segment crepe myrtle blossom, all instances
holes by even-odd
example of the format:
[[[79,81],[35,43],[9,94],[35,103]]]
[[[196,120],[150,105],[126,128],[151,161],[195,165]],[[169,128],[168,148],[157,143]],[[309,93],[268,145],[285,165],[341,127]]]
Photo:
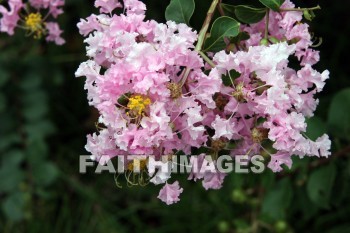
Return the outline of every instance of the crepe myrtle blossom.
[[[179,197],[182,192],[183,192],[183,188],[180,188],[179,183],[180,182],[176,181],[172,184],[170,184],[166,183],[160,191],[158,197],[158,198],[164,202],[168,205],[178,202],[180,200]]]
[[[269,15],[270,20],[267,35],[276,39],[261,45],[261,41],[266,33],[265,19],[254,25],[242,25],[240,30],[246,32],[251,36],[248,40],[239,42],[234,51],[221,51],[211,54],[212,64],[207,64],[209,58],[205,57],[205,63],[195,45],[199,37],[196,31],[184,24],[172,22],[161,23],[145,19],[146,6],[143,2],[136,0],[124,0],[122,5],[118,0],[95,0],[95,7],[99,9],[99,13],[91,15],[77,23],[80,33],[85,37],[87,61],[81,63],[76,73],[77,77],[86,77],[85,87],[89,104],[97,109],[100,115],[97,124],[98,132],[87,136],[86,150],[93,154],[94,158],[103,164],[117,155],[155,155],[157,160],[162,160],[165,155],[170,157],[182,154],[190,155],[194,151],[205,151],[215,160],[226,153],[233,157],[237,155],[246,155],[248,159],[257,154],[266,154],[270,161],[267,166],[275,172],[283,171],[283,166],[291,167],[293,154],[300,157],[309,156],[326,157],[330,155],[330,140],[326,134],[314,141],[306,137],[306,118],[312,117],[318,103],[315,95],[322,90],[329,75],[328,71],[318,72],[312,66],[319,61],[318,52],[312,49],[313,42],[307,24],[301,23],[302,13],[295,11],[277,13],[271,11]],[[145,160],[140,160],[142,174],[146,173],[150,182],[156,185],[164,185],[157,197],[169,205],[177,202],[183,190],[177,181],[171,182],[171,173],[156,171],[148,171]],[[209,171],[202,174],[191,172],[188,179],[195,181],[201,180],[204,189],[218,189],[222,187],[226,174],[214,171]],[[296,70],[289,66],[289,59],[293,56],[300,60],[300,68]],[[131,185],[144,185],[145,177],[141,174],[138,179],[130,181]],[[193,164],[207,163],[202,154],[193,159]],[[135,177],[130,172],[133,165],[126,163],[128,177]],[[293,4],[288,0],[281,7],[294,8]],[[12,4],[12,12],[20,8],[17,4]],[[118,15],[114,10],[119,8],[123,9],[123,13]],[[57,28],[51,26],[51,30],[57,32]]]
[[[21,0],[8,0],[8,6],[0,5],[0,31],[12,35],[14,34],[16,28],[19,28],[25,30],[27,36],[33,36],[34,39],[40,39],[44,37],[47,41],[56,43],[57,45],[61,45],[65,43],[65,41],[61,36],[62,31],[59,27],[58,23],[50,20],[55,20],[57,16],[63,13],[62,7],[64,6],[64,0],[27,0],[29,1]]]
[[[268,34],[270,38],[277,40],[284,41],[295,44],[295,49],[294,54],[299,60],[301,66],[309,65],[313,65],[317,63],[320,59],[319,52],[313,48],[314,41],[312,40],[315,39],[311,35],[309,31],[309,24],[301,22],[303,18],[303,11],[282,11],[280,12],[270,11],[269,16]],[[250,34],[250,38],[244,44],[245,47],[256,46],[260,44],[264,37],[266,27],[265,26],[265,20],[263,20],[258,23],[250,25],[243,25],[242,30]],[[292,9],[296,6],[289,0],[285,0],[280,9]]]

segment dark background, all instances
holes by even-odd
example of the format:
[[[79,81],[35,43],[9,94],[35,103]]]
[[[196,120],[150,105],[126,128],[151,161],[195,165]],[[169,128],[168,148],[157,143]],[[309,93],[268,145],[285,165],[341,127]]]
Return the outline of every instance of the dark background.
[[[350,104],[349,51],[350,4],[346,1],[306,0],[296,2],[298,7],[321,5],[322,9],[312,23],[310,29],[317,37],[323,37],[320,63],[316,66],[319,71],[329,69],[332,75],[320,96],[320,103],[315,117],[309,120],[308,136],[313,139],[325,132],[331,136],[333,155],[328,159],[308,158],[295,160],[292,170],[277,174],[267,171],[262,175],[242,175],[232,174],[225,179],[224,186],[221,190],[205,191],[200,183],[189,182],[180,177],[180,183],[184,190],[179,203],[168,207],[156,198],[160,187],[153,186],[117,189],[112,174],[95,175],[91,169],[86,175],[79,174],[79,155],[85,154],[86,134],[94,132],[98,115],[94,109],[88,106],[83,78],[76,79],[73,74],[81,62],[86,60],[83,39],[78,33],[76,25],[80,18],[84,18],[96,11],[91,0],[67,0],[64,14],[59,19],[67,43],[61,47],[28,38],[21,31],[17,31],[15,36],[0,35],[0,223],[0,232],[8,233],[17,232],[85,232],[117,233],[126,232],[234,232],[240,233],[273,232],[350,233],[350,159]],[[148,18],[164,21],[164,12],[169,0],[147,0]],[[198,31],[211,0],[196,0],[197,7],[190,24]],[[240,1],[228,0],[227,3],[235,4]]]

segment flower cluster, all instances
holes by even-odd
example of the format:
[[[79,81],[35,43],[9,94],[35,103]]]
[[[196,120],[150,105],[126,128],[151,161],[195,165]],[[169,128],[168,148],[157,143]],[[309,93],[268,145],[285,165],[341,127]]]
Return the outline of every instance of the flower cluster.
[[[16,28],[20,28],[26,31],[26,35],[32,36],[36,39],[40,39],[45,37],[47,41],[53,42],[57,44],[57,45],[61,45],[65,43],[65,41],[61,36],[62,31],[59,27],[58,22],[48,21],[49,17],[50,18],[56,19],[58,15],[62,14],[63,12],[62,8],[64,4],[64,0],[30,0],[26,1],[18,0],[8,0],[7,6],[0,5],[0,31],[13,35]]]
[[[280,41],[266,45],[259,45],[266,32],[265,21],[252,25],[243,25],[241,30],[249,33],[249,40],[243,41],[237,47],[241,50],[232,52],[222,51],[212,55],[215,67],[210,70],[194,47],[198,34],[186,25],[169,21],[165,24],[145,19],[146,6],[139,0],[123,0],[124,6],[117,0],[96,0],[95,5],[101,12],[97,15],[93,14],[80,22],[78,26],[81,34],[86,37],[88,61],[82,63],[76,73],[77,77],[86,76],[85,88],[88,93],[89,104],[97,108],[100,114],[98,122],[98,132],[88,136],[86,148],[98,162],[104,163],[117,155],[155,155],[160,161],[162,157],[183,154],[192,154],[194,150],[200,151],[204,149],[216,160],[222,154],[251,156],[257,154],[265,154],[271,158],[268,167],[276,172],[282,170],[282,164],[292,167],[291,155],[304,156],[329,156],[330,142],[326,134],[313,142],[305,136],[306,128],[305,118],[312,116],[318,102],[313,95],[321,91],[329,74],[327,70],[320,74],[311,67],[319,60],[318,52],[310,48],[313,43],[306,24],[301,24],[302,13],[296,12],[270,13],[269,36],[276,38]],[[171,184],[167,182],[171,175],[160,172],[152,172],[150,182],[165,185],[160,191],[158,198],[169,204],[177,202],[183,190],[177,181]],[[215,171],[209,171],[202,173],[192,172],[187,179],[196,181],[201,179],[204,189],[220,189],[224,180],[225,174]],[[292,55],[300,60],[300,69],[296,70],[289,66],[289,59]],[[192,165],[206,162],[203,154],[191,158]],[[117,15],[112,12],[117,8],[124,8],[123,14]],[[289,8],[294,7],[291,2],[286,1],[284,6]],[[169,160],[166,165],[173,162]]]

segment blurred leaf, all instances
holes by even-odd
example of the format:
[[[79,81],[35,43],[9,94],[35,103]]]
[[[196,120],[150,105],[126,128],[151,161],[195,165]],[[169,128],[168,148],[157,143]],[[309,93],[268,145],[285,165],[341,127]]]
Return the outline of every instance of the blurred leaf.
[[[275,181],[275,174],[269,169],[268,169],[262,174],[260,175],[262,175],[261,180],[261,185],[267,190],[269,189],[274,185]]]
[[[2,209],[4,213],[10,220],[14,221],[18,221],[24,218],[24,210],[25,201],[22,193],[17,192],[8,196],[2,204]]]
[[[5,161],[0,168],[0,177],[2,177],[0,180],[0,192],[8,192],[14,190],[19,187],[20,183],[23,181],[24,177],[24,173],[16,163],[7,163],[6,160]]]
[[[39,87],[41,83],[41,78],[38,74],[34,72],[35,73],[31,73],[23,77],[21,77],[21,81],[20,86],[22,90],[26,90],[30,91],[32,89]]]
[[[48,105],[45,103],[39,104],[41,103],[37,104],[25,105],[23,108],[23,114],[26,119],[26,120],[31,121],[39,120],[41,118],[48,112]]]
[[[7,153],[5,157],[4,155],[2,162],[3,161],[4,164],[18,165],[23,161],[24,157],[23,151],[16,149]]]
[[[262,204],[262,214],[264,214],[275,220],[280,220],[285,218],[287,209],[289,206],[291,202],[293,194],[293,191],[290,179],[286,178],[284,178],[284,179],[278,182],[273,188],[268,190]]]
[[[25,130],[28,135],[28,140],[31,141],[37,140],[47,136],[51,134],[55,131],[55,127],[54,126],[50,121],[46,120],[41,120],[43,121],[35,122],[36,123],[33,122],[25,126]]]
[[[350,88],[347,88],[337,93],[334,97],[331,103],[331,105],[328,114],[328,125],[330,132],[339,137],[344,138],[350,139],[350,111],[347,110],[350,109]]]
[[[7,71],[4,71],[6,70],[0,68],[0,87],[4,86],[4,83],[5,85],[8,80],[9,80],[10,76]]]
[[[306,193],[306,185],[304,185],[299,188],[295,189],[295,196],[293,200],[293,204],[291,207],[292,211],[297,212],[302,214],[303,218],[303,220],[307,220],[306,221],[310,219],[318,213],[319,207],[312,202]]]
[[[224,39],[226,37],[234,37],[238,35],[239,33],[239,28],[240,24],[235,20],[232,18],[226,16],[222,16],[215,20],[211,28],[210,35],[210,36],[206,41],[204,47],[205,47],[204,51],[219,51],[225,48],[226,46]]]
[[[235,227],[240,230],[245,230],[249,229],[251,226],[252,225],[245,220],[243,219],[235,219],[234,222]],[[244,232],[246,231],[242,231]],[[249,232],[248,230],[247,232]]]
[[[19,134],[13,132],[5,135],[7,136],[5,137],[1,137],[0,144],[0,151],[3,151],[7,149],[14,144],[20,143],[21,139]]]
[[[327,131],[326,127],[326,123],[320,118],[316,116],[306,120],[307,125],[307,129],[306,134],[311,140],[315,140],[319,137],[326,133]]]
[[[21,99],[22,103],[24,106],[29,105],[37,105],[46,104],[48,99],[48,96],[46,92],[42,90],[38,89],[40,90],[33,91],[29,91],[24,93]]]
[[[4,112],[2,111],[6,110],[6,99],[4,94],[2,93],[0,93],[0,112]]]
[[[307,192],[310,199],[314,204],[320,207],[324,208],[328,208],[329,206],[329,202],[334,181],[336,173],[336,169],[335,165],[332,163],[326,166],[322,167],[321,167],[313,172],[310,177],[307,184]]]
[[[171,1],[167,8],[166,9],[165,13],[165,17],[167,21],[174,21],[177,23],[184,23],[188,25],[191,17],[193,15],[195,7],[195,3],[194,0],[171,0]]]
[[[350,226],[349,224],[345,224],[347,225],[335,226],[330,230],[325,233],[346,233],[350,232]]]
[[[33,168],[32,166],[33,172],[33,177],[35,181],[38,185],[46,186],[51,184],[57,177],[58,173],[58,169],[57,168],[53,163],[49,162],[43,162],[41,163],[33,164]]]
[[[286,0],[259,0],[262,4],[271,9],[274,11],[279,11],[279,10],[281,6],[284,2]]]
[[[27,152],[26,156],[27,156],[29,162],[32,164],[43,162],[45,157],[48,155],[48,146],[44,139],[37,139],[39,140],[32,141],[28,144],[26,152]]]
[[[235,7],[235,14],[238,20],[242,22],[243,23],[249,24],[253,24],[259,22],[265,17],[266,13],[266,9],[264,8],[256,8],[249,6],[244,5],[240,5]]]

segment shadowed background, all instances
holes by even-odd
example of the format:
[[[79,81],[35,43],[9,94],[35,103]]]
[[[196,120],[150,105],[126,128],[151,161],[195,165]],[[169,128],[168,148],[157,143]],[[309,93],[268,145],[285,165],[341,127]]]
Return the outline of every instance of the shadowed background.
[[[79,174],[79,155],[87,154],[84,148],[87,134],[94,132],[98,114],[87,102],[83,78],[76,79],[73,74],[81,62],[86,60],[83,40],[75,26],[80,19],[98,11],[93,8],[93,0],[67,0],[64,14],[59,19],[67,43],[61,47],[27,38],[19,30],[14,37],[0,34],[0,228],[0,232],[8,233],[27,232],[101,233],[144,232],[233,232],[241,233],[258,232],[273,232],[286,233],[299,232],[345,233],[350,232],[350,184],[350,83],[348,63],[350,22],[347,3],[340,1],[313,0],[295,1],[297,6],[310,7],[320,4],[323,10],[315,12],[317,16],[311,24],[310,30],[318,37],[322,37],[321,60],[316,66],[318,70],[330,69],[331,74],[324,91],[319,95],[320,103],[315,117],[309,120],[308,136],[313,139],[325,132],[331,136],[333,157],[326,159],[308,158],[295,160],[292,170],[277,174],[267,171],[262,175],[242,175],[232,174],[227,177],[221,190],[205,191],[200,183],[194,183],[179,177],[181,186],[185,189],[178,204],[167,206],[156,198],[160,188],[152,186],[117,189],[112,174],[95,175],[91,168],[87,174]],[[147,17],[164,22],[164,11],[170,0],[144,0],[148,8]],[[196,0],[196,10],[190,25],[199,30],[211,0]],[[227,3],[235,4],[241,1],[227,0]]]

